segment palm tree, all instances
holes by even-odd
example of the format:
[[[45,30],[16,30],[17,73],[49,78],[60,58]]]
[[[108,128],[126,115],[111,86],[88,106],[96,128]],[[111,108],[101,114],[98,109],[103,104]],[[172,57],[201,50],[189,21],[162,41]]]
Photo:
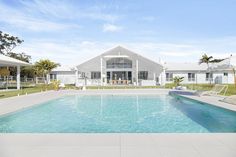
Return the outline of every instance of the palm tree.
[[[202,56],[202,57],[199,61],[199,65],[203,63],[207,64],[207,68],[209,69],[209,63],[211,63],[211,60],[214,58],[211,56],[209,56],[205,54],[203,55]],[[211,77],[210,79],[210,85],[211,83]],[[211,76],[211,73],[208,74]]]
[[[213,59],[213,56],[209,56],[205,54],[201,56],[203,57],[199,60],[199,64],[206,63],[207,65],[208,71],[209,69],[209,63],[218,63],[224,60],[225,59]],[[210,77],[210,83],[210,85],[212,80]],[[212,75],[211,71],[210,73],[209,71],[210,76]]]
[[[209,63],[211,63],[211,60],[214,58],[212,56],[208,56],[205,54],[201,56],[203,57],[199,60],[199,64],[206,63],[208,68],[209,68]]]
[[[46,79],[46,83],[49,83],[49,75],[52,70],[53,69],[61,65],[58,63],[53,62],[48,59],[44,59],[46,60],[41,60],[35,63],[35,72],[39,74],[41,73],[45,79],[45,76],[47,76]]]
[[[178,76],[174,77],[173,81],[174,79],[174,83],[176,86],[180,86],[180,83],[183,82],[184,77],[181,77]]]

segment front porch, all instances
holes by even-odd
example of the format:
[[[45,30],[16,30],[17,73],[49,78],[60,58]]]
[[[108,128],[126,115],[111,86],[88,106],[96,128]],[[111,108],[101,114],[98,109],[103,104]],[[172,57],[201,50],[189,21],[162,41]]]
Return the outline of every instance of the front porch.
[[[107,71],[106,74],[106,81],[107,85],[131,85],[133,81],[132,80],[132,71]]]

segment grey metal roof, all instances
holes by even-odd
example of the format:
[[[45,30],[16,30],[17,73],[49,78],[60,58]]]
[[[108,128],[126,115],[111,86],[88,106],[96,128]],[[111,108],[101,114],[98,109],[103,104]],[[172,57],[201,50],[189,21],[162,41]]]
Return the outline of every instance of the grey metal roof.
[[[227,58],[221,62],[213,64],[211,64],[213,65],[209,68],[216,71],[228,70],[232,70],[232,68],[236,68],[236,56],[232,56],[228,58]]]

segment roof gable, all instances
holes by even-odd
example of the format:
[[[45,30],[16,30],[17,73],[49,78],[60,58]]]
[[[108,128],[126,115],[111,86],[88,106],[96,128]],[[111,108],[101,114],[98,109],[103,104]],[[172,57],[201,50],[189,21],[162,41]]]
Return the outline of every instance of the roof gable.
[[[105,58],[107,56],[112,56],[116,57],[123,56],[121,57],[126,56],[127,56],[133,59],[134,60],[138,59],[138,60],[154,65],[159,66],[163,66],[151,60],[136,53],[125,48],[121,46],[117,46],[117,47],[111,49],[105,52],[100,55],[89,60],[77,66],[77,68],[83,67],[90,68],[87,66],[94,66],[95,63],[96,65],[100,64],[100,59],[101,57]],[[97,69],[99,69],[98,67]]]

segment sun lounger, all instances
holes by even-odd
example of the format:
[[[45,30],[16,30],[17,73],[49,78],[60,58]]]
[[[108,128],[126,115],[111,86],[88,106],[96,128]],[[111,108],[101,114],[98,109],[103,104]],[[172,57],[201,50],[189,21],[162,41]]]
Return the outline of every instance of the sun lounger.
[[[212,96],[216,95],[214,96],[221,94],[219,93],[223,93],[224,96],[228,89],[228,86],[227,85],[223,85],[217,84],[209,91],[196,91],[195,94],[200,96],[209,95],[214,95]]]

